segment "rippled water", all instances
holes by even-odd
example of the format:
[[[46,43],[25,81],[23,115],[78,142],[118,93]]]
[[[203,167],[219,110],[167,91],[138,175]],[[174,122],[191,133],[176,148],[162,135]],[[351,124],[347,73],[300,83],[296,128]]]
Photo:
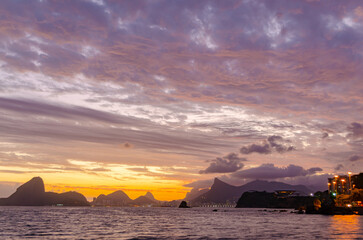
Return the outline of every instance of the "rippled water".
[[[0,239],[21,239],[25,238],[44,239],[363,239],[363,216],[350,215],[345,216],[300,215],[290,213],[290,210],[284,212],[268,210],[264,211],[256,209],[218,209],[217,213],[210,208],[193,208],[189,209],[167,208],[99,208],[84,207],[80,208],[72,207],[0,207]]]

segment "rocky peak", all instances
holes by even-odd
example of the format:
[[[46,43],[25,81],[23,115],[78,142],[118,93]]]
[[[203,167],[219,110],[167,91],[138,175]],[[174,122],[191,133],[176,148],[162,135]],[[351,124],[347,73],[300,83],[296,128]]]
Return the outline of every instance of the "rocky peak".
[[[144,196],[151,200],[155,200],[155,199],[152,193],[151,192],[147,192]]]

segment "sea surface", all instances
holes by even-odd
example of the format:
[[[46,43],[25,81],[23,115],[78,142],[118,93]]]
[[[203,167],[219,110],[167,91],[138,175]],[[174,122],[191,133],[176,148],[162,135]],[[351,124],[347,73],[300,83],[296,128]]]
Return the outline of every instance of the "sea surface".
[[[293,214],[290,210],[284,211],[269,209],[246,209],[220,208],[215,211],[211,208],[193,208],[189,209],[169,208],[138,208],[104,207],[0,207],[0,239],[22,239],[26,238],[37,239],[306,239],[363,239],[363,216],[352,215],[336,216]]]

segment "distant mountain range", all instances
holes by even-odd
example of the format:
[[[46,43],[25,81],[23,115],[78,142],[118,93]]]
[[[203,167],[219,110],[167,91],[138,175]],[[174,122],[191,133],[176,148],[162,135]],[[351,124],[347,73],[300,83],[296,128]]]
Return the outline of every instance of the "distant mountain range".
[[[145,196],[141,196],[133,200],[129,198],[127,194],[120,190],[117,191],[107,195],[102,194],[97,197],[91,204],[91,205],[98,206],[158,206],[162,204],[162,201],[160,201],[156,200],[152,194],[153,193],[147,192]]]
[[[209,190],[192,199],[189,200],[190,205],[195,206],[211,203],[217,203],[223,204],[228,203],[235,204],[244,192],[253,191],[260,191],[273,192],[279,190],[294,190],[301,195],[307,195],[312,192],[310,189],[303,185],[292,185],[280,182],[270,182],[266,181],[258,180],[253,181],[241,186],[234,186],[226,183],[222,181],[215,177],[213,184]]]
[[[132,200],[127,194],[120,190],[114,192],[107,195],[101,194],[90,203],[87,200],[82,194],[75,192],[56,193],[52,192],[45,192],[44,183],[40,177],[34,177],[34,178],[17,188],[16,192],[7,198],[0,198],[0,205],[25,206],[63,205],[64,206],[152,206],[178,206],[182,200],[164,201],[160,201],[155,199],[152,193],[148,192],[144,195]],[[224,204],[226,203],[235,204],[244,192],[253,191],[260,191],[273,192],[277,190],[294,190],[302,195],[308,195],[312,191],[303,185],[291,185],[279,182],[271,182],[258,180],[250,182],[241,186],[233,186],[215,178],[214,182],[210,189],[203,189],[199,191],[193,191],[187,194],[184,201],[188,201],[190,206],[196,206],[213,203]]]
[[[63,193],[45,192],[44,181],[39,177],[35,177],[17,188],[16,192],[7,198],[0,198],[0,206],[45,206],[52,205],[75,206],[88,206],[92,205],[97,206],[160,206],[166,202],[156,200],[152,194],[153,193],[147,192],[145,196],[141,196],[133,200],[125,193],[123,191],[119,190],[107,195],[102,194],[97,197],[93,202],[89,203],[85,197],[80,193],[71,191]]]

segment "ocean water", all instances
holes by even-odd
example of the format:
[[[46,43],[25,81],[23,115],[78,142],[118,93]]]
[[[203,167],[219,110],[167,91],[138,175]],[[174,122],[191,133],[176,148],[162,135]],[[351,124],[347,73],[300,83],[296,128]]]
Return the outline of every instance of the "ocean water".
[[[214,212],[212,208],[193,208],[189,209],[167,208],[128,208],[106,207],[0,207],[0,239],[22,239],[26,238],[37,239],[305,239],[363,239],[363,216],[352,215],[340,216],[307,215],[303,214],[292,214],[290,209],[283,213],[279,210],[245,209],[221,208]]]

